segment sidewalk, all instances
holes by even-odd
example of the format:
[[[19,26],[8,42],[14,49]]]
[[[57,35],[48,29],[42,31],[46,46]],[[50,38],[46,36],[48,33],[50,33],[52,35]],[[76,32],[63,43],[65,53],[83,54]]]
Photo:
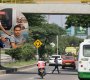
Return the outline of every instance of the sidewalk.
[[[0,76],[2,74],[6,74],[16,72],[23,69],[30,68],[36,66],[36,63],[34,64],[24,66],[18,67],[17,66],[12,68],[8,68],[8,67],[4,69],[4,68],[0,70]]]

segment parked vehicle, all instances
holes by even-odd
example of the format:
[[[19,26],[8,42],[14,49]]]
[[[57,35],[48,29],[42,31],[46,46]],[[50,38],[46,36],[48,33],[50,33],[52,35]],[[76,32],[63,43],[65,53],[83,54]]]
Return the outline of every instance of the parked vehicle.
[[[73,67],[74,70],[76,67],[75,62],[75,58],[72,56],[63,56],[62,59],[62,69],[65,69],[65,67]]]
[[[61,55],[52,55],[49,60],[49,66],[55,65],[55,62],[54,61],[56,56],[58,59],[58,65],[62,65],[62,60]]]

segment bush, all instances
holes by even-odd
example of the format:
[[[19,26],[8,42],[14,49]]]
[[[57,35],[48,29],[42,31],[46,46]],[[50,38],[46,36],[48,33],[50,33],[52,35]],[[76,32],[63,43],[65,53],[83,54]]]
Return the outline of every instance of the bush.
[[[28,60],[35,59],[35,50],[33,45],[28,45],[31,43],[26,43],[25,45],[20,48],[12,49],[6,50],[5,53],[11,56],[13,56],[11,57],[16,59],[14,60],[23,60],[27,61]]]

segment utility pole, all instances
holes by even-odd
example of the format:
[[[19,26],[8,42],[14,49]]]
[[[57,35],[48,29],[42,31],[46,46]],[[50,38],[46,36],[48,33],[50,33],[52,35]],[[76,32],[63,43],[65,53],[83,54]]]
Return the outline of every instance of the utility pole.
[[[0,47],[0,69],[1,67],[1,45]],[[1,35],[1,30],[0,32],[0,37]]]
[[[1,0],[1,4],[2,3],[5,1]]]
[[[57,56],[58,54],[58,35],[56,36],[57,42]]]

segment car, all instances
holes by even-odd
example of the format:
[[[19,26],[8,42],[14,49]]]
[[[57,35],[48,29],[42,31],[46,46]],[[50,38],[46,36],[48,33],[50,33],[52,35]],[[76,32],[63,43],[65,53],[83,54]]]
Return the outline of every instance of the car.
[[[73,67],[71,68],[76,69],[75,60],[74,56],[63,56],[62,59],[62,69],[65,69],[65,67]]]
[[[58,59],[58,65],[62,65],[62,60],[61,55],[52,55],[49,59],[49,66],[51,66],[55,65],[55,62],[54,61],[56,56]]]

